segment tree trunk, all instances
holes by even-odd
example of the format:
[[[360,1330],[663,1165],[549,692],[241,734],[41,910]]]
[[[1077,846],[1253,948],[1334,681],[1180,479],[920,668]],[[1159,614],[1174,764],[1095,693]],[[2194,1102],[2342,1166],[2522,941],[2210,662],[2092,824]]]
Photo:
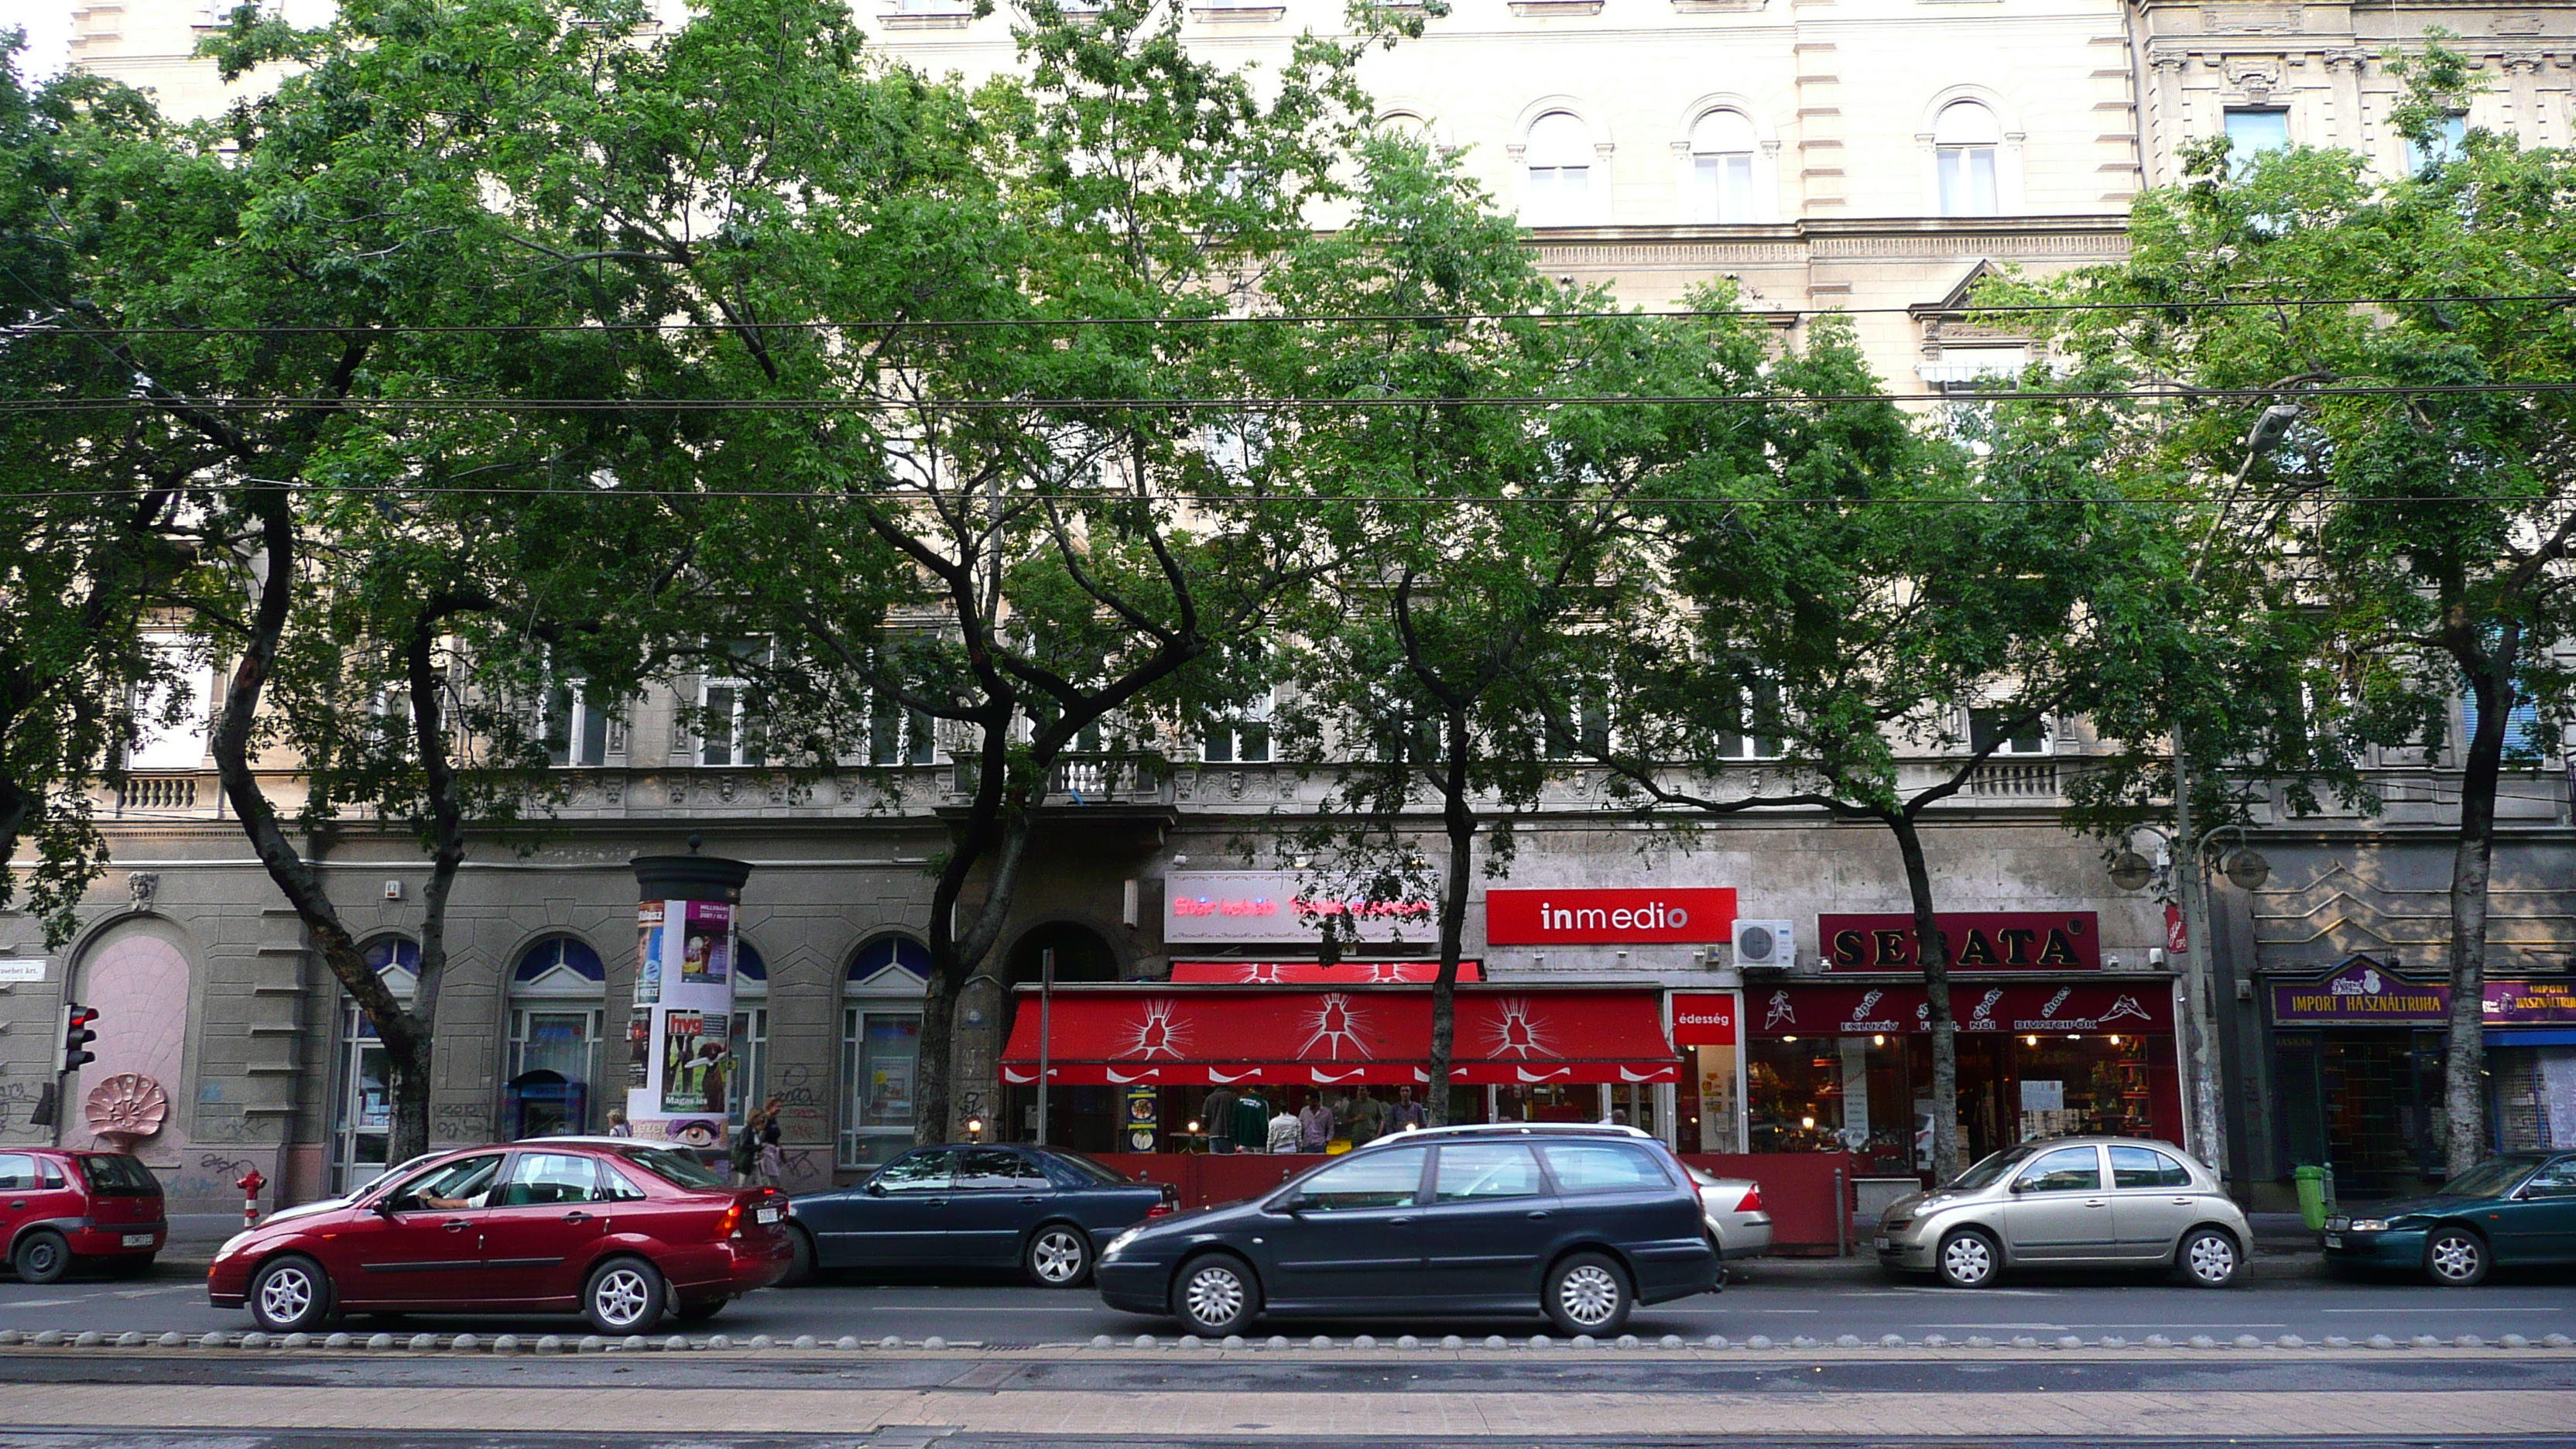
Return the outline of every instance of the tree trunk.
[[[987,730],[976,795],[934,892],[928,932],[933,971],[925,991],[915,1070],[915,1141],[924,1145],[956,1140],[963,1126],[957,1108],[955,1049],[957,1008],[965,986],[996,945],[1010,911],[1029,836],[1028,818],[1039,801],[1009,799],[1007,725]],[[955,929],[959,901],[971,874],[989,857],[991,864],[985,897],[962,935]],[[1043,795],[1042,773],[1034,788]]]
[[[2446,1137],[2444,1157],[2447,1172],[2455,1177],[2472,1169],[2486,1153],[2483,1051],[2483,975],[2496,796],[2504,738],[2514,697],[2510,674],[2515,631],[2508,630],[2503,647],[2467,676],[2480,713],[2463,761],[2459,830],[2450,889],[2451,937],[2449,956],[2451,996],[2444,1089]]]
[[[433,652],[443,612],[435,608],[416,619],[405,650],[405,671],[411,699],[412,721],[430,808],[432,849],[431,874],[423,893],[419,962],[408,1024],[411,1041],[404,1053],[389,1053],[391,1114],[387,1161],[400,1162],[430,1149],[430,1109],[435,1021],[446,961],[445,918],[455,880],[464,856],[464,824],[455,771],[447,757],[448,739]]]
[[[1958,1112],[1957,1040],[1950,995],[1946,944],[1937,928],[1929,872],[1914,817],[1899,810],[1882,816],[1899,845],[1912,904],[1918,963],[1926,988],[1932,1047],[1933,1174],[1936,1182],[1948,1182],[1963,1169]]]
[[[428,1044],[368,963],[327,895],[320,876],[289,841],[259,783],[249,754],[253,727],[283,637],[298,568],[296,528],[289,497],[283,488],[261,487],[250,496],[260,522],[263,557],[252,561],[257,584],[255,605],[236,668],[224,691],[222,710],[210,742],[221,787],[257,857],[321,951],[324,963],[377,1031],[391,1064],[427,1060]],[[427,1080],[423,1073],[412,1087],[426,1100]],[[393,1090],[405,1090],[398,1064]]]
[[[1440,962],[1432,997],[1432,1025],[1424,1117],[1429,1128],[1446,1125],[1450,1100],[1455,1031],[1455,994],[1463,943],[1463,927],[1470,885],[1476,818],[1468,797],[1466,760],[1471,741],[1464,709],[1451,709],[1444,725],[1449,756],[1438,776],[1443,795],[1443,822],[1449,850],[1440,914]]]

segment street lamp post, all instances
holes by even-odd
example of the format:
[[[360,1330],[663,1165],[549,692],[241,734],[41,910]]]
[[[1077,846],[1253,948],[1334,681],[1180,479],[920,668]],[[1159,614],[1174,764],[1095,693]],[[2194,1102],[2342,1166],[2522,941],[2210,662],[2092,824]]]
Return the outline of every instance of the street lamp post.
[[[2175,759],[2177,808],[2174,833],[2149,826],[2146,831],[2167,844],[2168,864],[2161,870],[2129,849],[2111,867],[2114,884],[2131,891],[2158,882],[2178,897],[2183,920],[2184,1044],[2190,1086],[2185,1145],[2223,1179],[2227,1177],[2226,1134],[2216,1032],[2215,948],[2208,903],[2208,848],[2218,837],[2233,833],[2240,843],[2220,863],[2232,882],[2250,891],[2268,879],[2268,862],[2244,840],[2244,826],[2232,822],[2193,834],[2187,765],[2179,750]],[[2174,842],[2189,842],[2183,849],[2173,849]]]

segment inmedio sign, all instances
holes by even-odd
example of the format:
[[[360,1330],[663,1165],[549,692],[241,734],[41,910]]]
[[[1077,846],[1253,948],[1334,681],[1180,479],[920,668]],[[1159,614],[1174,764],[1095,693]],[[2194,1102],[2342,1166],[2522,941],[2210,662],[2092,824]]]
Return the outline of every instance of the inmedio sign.
[[[1498,889],[1487,892],[1487,940],[1494,945],[1597,944],[1702,944],[1727,942],[1736,913],[1736,892],[1731,888],[1546,890]]]

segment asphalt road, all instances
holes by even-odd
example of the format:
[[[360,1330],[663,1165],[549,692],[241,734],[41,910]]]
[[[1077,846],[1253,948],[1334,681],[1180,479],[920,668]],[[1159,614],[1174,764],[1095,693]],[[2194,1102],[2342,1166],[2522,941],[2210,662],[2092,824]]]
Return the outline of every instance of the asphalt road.
[[[1139,1353],[585,1356],[572,1358],[35,1351],[0,1353],[0,1449],[370,1449],[401,1444],[436,1449],[1032,1449],[1429,1446],[1726,1445],[1730,1449],[1896,1445],[2364,1445],[2576,1445],[2576,1357],[2490,1354],[2163,1356],[2105,1354],[1761,1360],[1743,1355],[1532,1352],[1475,1355]]]
[[[1964,1292],[1886,1276],[1864,1263],[1791,1260],[1740,1265],[1741,1278],[1723,1293],[1637,1310],[1628,1330],[1645,1338],[1767,1335],[1784,1343],[1794,1337],[1968,1335],[2191,1336],[2414,1337],[2576,1334],[2576,1272],[2501,1274],[2475,1289],[2441,1289],[2404,1281],[2354,1281],[2329,1276],[2308,1257],[2258,1259],[2243,1286],[2215,1293],[2128,1273],[2008,1278],[1998,1287]],[[1173,1324],[1108,1310],[1087,1290],[1047,1291],[991,1274],[979,1280],[836,1277],[817,1286],[752,1294],[695,1331],[750,1335],[924,1339],[935,1335],[955,1344],[1034,1345],[1178,1331]],[[246,1313],[211,1309],[198,1278],[171,1264],[154,1278],[27,1285],[0,1279],[0,1328],[199,1333],[254,1327]],[[1517,1320],[1277,1321],[1256,1330],[1297,1336],[1404,1333],[1528,1336],[1545,1328],[1535,1317]],[[580,1331],[572,1321],[471,1315],[404,1320],[428,1331]]]

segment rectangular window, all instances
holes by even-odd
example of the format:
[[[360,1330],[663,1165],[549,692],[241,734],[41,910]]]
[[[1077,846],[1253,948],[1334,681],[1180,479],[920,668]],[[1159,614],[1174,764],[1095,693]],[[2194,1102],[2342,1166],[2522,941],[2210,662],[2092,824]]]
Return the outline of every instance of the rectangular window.
[[[907,708],[888,695],[875,696],[870,713],[870,763],[879,766],[924,765],[936,762],[936,734],[932,717],[921,711]]]
[[[1576,225],[1587,220],[1589,193],[1589,166],[1532,166],[1527,169],[1527,205],[1524,221],[1534,226]]]
[[[2225,132],[2232,143],[2231,158],[2239,165],[2247,163],[2264,152],[2286,149],[2290,144],[2287,110],[2279,109],[2234,108],[2226,111],[2224,117]]]
[[[595,1009],[521,1009],[513,1010],[507,1080],[516,1083],[529,1073],[546,1072],[562,1078],[562,1085],[547,1081],[519,1084],[519,1122],[508,1125],[514,1136],[536,1136],[585,1131],[593,1114],[600,1013]]]
[[[1753,158],[1750,152],[1701,154],[1694,158],[1694,169],[1702,201],[1712,219],[1721,223],[1742,223],[1754,220],[1753,189]]]
[[[1271,759],[1271,725],[1274,707],[1272,696],[1264,692],[1230,719],[1211,721],[1202,736],[1202,760],[1211,763],[1259,763]]]
[[[557,767],[596,767],[605,763],[609,730],[608,711],[588,696],[584,680],[571,680],[548,689],[544,726],[549,762]]]
[[[1729,727],[1719,733],[1717,748],[1720,759],[1749,761],[1781,758],[1783,746],[1778,734],[1782,710],[1779,686],[1774,681],[1757,681],[1750,690],[1736,690],[1724,719]]]
[[[719,674],[701,681],[699,703],[699,763],[710,766],[758,766],[766,764],[759,719],[750,709],[750,687],[747,679]],[[760,660],[768,649],[764,640],[738,639],[723,642],[721,653],[746,663]]]
[[[2408,142],[2410,158],[2415,173],[2421,175],[2440,165],[2459,159],[2463,153],[2467,117],[2455,114],[2444,118],[2436,132],[2427,142]]]
[[[1547,757],[1554,759],[1596,758],[1608,752],[1610,740],[1608,709],[1598,694],[1589,694],[1567,702],[1565,709],[1544,722],[1544,746]]]
[[[914,1119],[914,1096],[920,1016],[917,1011],[879,1010],[855,1005],[846,1009],[843,1040],[844,1108],[839,1147],[840,1165],[849,1167],[870,1166],[885,1162],[910,1148]]]
[[[2045,721],[2020,722],[2006,711],[1998,709],[1971,709],[1970,714],[1970,747],[1973,753],[1991,750],[1996,755],[2038,755],[2050,753],[2051,746],[2049,729]]]
[[[205,762],[212,687],[212,672],[195,663],[186,642],[171,635],[148,642],[160,680],[133,688],[129,701],[137,737],[125,760],[129,769],[148,770],[196,769]]]
[[[1941,213],[1946,216],[1989,216],[1999,212],[1995,147],[1988,145],[1939,146],[1935,152]]]
[[[2508,711],[2504,732],[2504,749],[2508,755],[2528,756],[2540,753],[2540,723],[2536,704],[2528,702],[2514,704]],[[2479,710],[2476,694],[2464,690],[2462,696],[2463,735],[2462,746],[2463,752],[2478,728]]]

